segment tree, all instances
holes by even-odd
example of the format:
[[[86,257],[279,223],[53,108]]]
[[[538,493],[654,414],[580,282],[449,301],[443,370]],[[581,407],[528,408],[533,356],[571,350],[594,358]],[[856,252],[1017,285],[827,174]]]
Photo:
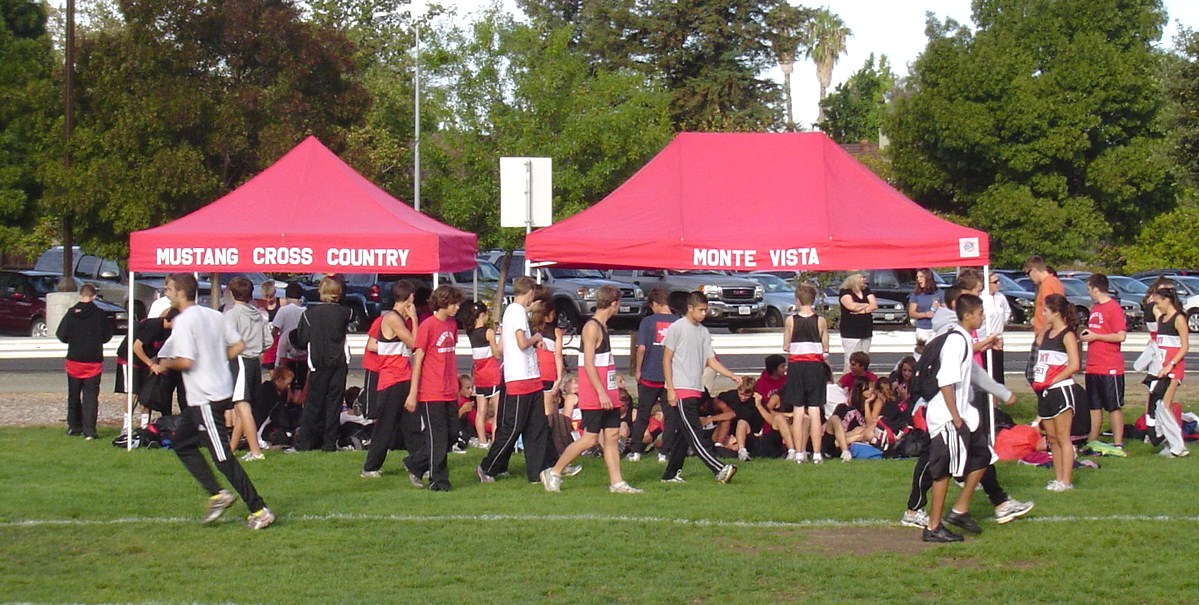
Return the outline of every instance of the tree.
[[[1159,61],[1151,44],[1160,37],[1165,16],[1158,0],[991,0],[974,3],[975,32],[950,20],[941,23],[930,15],[926,32],[930,40],[884,119],[896,181],[901,189],[930,209],[967,216],[973,225],[992,234],[992,259],[998,264],[1014,264],[1037,252],[1054,264],[1089,259],[1099,248],[1128,241],[1148,218],[1173,207],[1175,196],[1164,139],[1157,126],[1162,102],[1162,91],[1154,75]]]
[[[808,56],[815,62],[820,89],[820,100],[825,99],[832,77],[832,72],[839,57],[846,52],[846,39],[853,34],[840,18],[825,7],[817,11],[810,24],[810,32],[807,37],[811,46],[808,50]],[[818,117],[818,123],[824,120],[824,110],[822,104]]]
[[[1130,272],[1165,267],[1199,267],[1199,246],[1194,245],[1199,239],[1199,198],[1192,194],[1182,200],[1178,206],[1169,212],[1154,217],[1145,224],[1135,241],[1124,249],[1125,270]]]
[[[554,158],[554,215],[560,219],[584,209],[617,187],[670,139],[669,95],[634,69],[600,67],[586,55],[572,50],[576,31],[570,25],[548,30],[518,23],[496,6],[466,29],[452,28],[435,36],[429,50],[430,74],[438,83],[439,106],[445,108],[438,132],[427,140],[426,188],[429,213],[455,226],[479,233],[483,247],[519,248],[524,230],[497,230],[499,210],[498,158],[504,156],[542,156]]]
[[[793,6],[786,0],[776,0],[775,5],[766,12],[767,40],[778,61],[784,76],[784,88],[786,107],[786,126],[788,131],[795,131],[795,125],[793,115],[791,77],[797,57],[801,50],[806,51],[810,41],[808,36],[811,32],[810,24],[815,12],[811,10]]]
[[[1183,29],[1174,40],[1179,55],[1169,62],[1164,81],[1168,99],[1167,120],[1172,157],[1180,169],[1181,173],[1191,186],[1199,188],[1199,32]]]
[[[48,16],[42,4],[25,0],[0,0],[0,249],[21,251],[30,255],[44,248],[48,239],[43,232],[35,232],[39,215],[37,202],[43,190],[38,177],[38,165],[46,159],[51,144],[47,137],[57,113],[61,111],[58,89],[53,78],[55,60],[46,26]]]
[[[891,70],[886,55],[881,56],[876,67],[875,58],[872,53],[863,66],[820,103],[824,118],[819,124],[819,128],[839,143],[854,143],[869,141],[878,144],[882,119],[886,106],[887,97],[895,86],[895,77]]]
[[[69,171],[49,164],[45,169],[46,181],[55,185],[43,200],[48,211],[73,210],[81,243],[97,253],[124,255],[128,232],[160,224],[206,204],[262,170],[310,133],[336,148],[343,145],[347,128],[358,122],[370,99],[356,82],[350,43],[336,31],[303,21],[297,8],[288,1],[124,0],[120,4],[122,27],[80,32],[78,118],[73,140],[74,167]]]

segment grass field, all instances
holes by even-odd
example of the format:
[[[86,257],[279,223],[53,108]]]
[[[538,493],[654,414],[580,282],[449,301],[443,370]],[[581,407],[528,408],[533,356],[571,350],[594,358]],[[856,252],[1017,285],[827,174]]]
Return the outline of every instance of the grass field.
[[[1056,495],[1043,490],[1051,471],[1001,462],[1000,479],[1013,497],[1037,501],[1029,517],[1001,526],[984,519],[984,534],[957,545],[925,545],[918,530],[898,526],[912,471],[911,460],[798,465],[772,460],[744,462],[731,485],[718,485],[696,460],[685,465],[686,484],[661,484],[656,460],[624,464],[625,477],[645,495],[609,495],[601,461],[587,459],[585,471],[553,495],[523,481],[523,459],[514,456],[513,478],[481,486],[472,474],[481,454],[451,455],[452,493],[431,493],[410,488],[394,452],[379,480],[359,479],[363,452],[274,454],[246,467],[279,519],[270,529],[253,533],[244,527],[245,508],[240,502],[215,526],[198,525],[205,496],[170,451],[126,451],[62,435],[59,429],[0,429],[0,602],[61,603],[458,603],[858,603],[862,602],[1049,603],[1199,603],[1195,548],[1199,525],[1195,488],[1199,458],[1160,460],[1145,444],[1133,443],[1127,459],[1101,459],[1102,470],[1078,470],[1075,491]],[[972,502],[976,518],[990,517],[990,504],[979,491]],[[1017,418],[1028,415],[1028,402],[1017,405]]]

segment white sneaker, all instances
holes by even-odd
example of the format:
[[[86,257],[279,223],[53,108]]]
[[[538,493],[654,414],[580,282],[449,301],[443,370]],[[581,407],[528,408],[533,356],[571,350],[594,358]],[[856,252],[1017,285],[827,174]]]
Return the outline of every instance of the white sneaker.
[[[746,448],[740,448],[738,452],[738,459],[741,461],[746,461],[750,460],[750,454]]]
[[[1067,491],[1072,490],[1074,486],[1071,484],[1060,482],[1055,482],[1057,486],[1046,488],[1058,493]]]
[[[792,449],[787,452],[785,459],[786,461],[791,462],[796,461],[798,455],[795,450]]]
[[[997,524],[1004,524],[1013,520],[1031,511],[1034,506],[1034,502],[1023,502],[1009,498],[1008,500],[995,507],[995,516]]]
[[[241,460],[246,462],[253,461],[261,460],[265,459],[265,454],[249,452],[241,457]]]
[[[718,483],[725,484],[729,483],[737,471],[737,467],[730,464],[723,467],[716,475],[716,479]]]
[[[583,468],[581,465],[567,465],[563,470],[561,477],[572,477],[577,475],[582,472]]]
[[[561,480],[561,476],[554,473],[552,469],[548,468],[540,472],[540,479],[544,489],[548,492],[556,492],[560,491]]]
[[[823,461],[823,455],[820,453],[814,453],[812,456],[812,460],[813,464],[821,464]]]
[[[686,482],[682,476],[680,471],[675,474],[675,476],[668,479],[662,479],[661,482],[666,483],[684,483]]]
[[[929,520],[928,514],[923,510],[905,510],[901,518],[900,523],[905,526],[920,528],[926,528]]]
[[[643,493],[643,490],[630,486],[626,481],[622,481],[619,483],[609,486],[609,493],[634,494],[638,494]]]
[[[249,515],[247,519],[247,527],[252,530],[259,530],[267,527],[275,521],[275,515],[269,509],[264,507],[258,511]]]
[[[849,450],[846,450],[841,453],[840,457],[843,462],[848,462],[853,459],[852,454]]]
[[[808,461],[808,452],[797,452],[793,460],[798,464],[803,464]]]
[[[659,453],[658,456],[658,463],[661,464],[666,464],[668,460],[667,461],[667,457],[665,454]]]
[[[625,456],[627,461],[634,462],[640,462],[641,454],[637,452],[631,452]]]

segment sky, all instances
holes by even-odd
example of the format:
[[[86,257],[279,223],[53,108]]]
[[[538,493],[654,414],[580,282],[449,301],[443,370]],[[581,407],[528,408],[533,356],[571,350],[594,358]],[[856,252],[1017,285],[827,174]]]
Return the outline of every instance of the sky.
[[[847,52],[837,63],[829,92],[862,66],[871,53],[887,56],[895,73],[901,76],[908,74],[907,66],[916,59],[926,44],[924,32],[927,11],[943,20],[948,16],[963,24],[970,24],[970,0],[831,0],[823,5],[841,17],[853,34],[847,41]],[[814,64],[810,60],[796,64],[792,77],[793,107],[796,124],[809,125],[816,120],[819,91]],[[1199,3],[1194,0],[1163,0],[1170,20],[1160,43],[1163,47],[1170,47],[1179,22],[1186,28],[1199,29]],[[442,4],[458,7],[460,15],[465,15],[489,4],[491,0],[441,0]],[[772,78],[782,82],[782,71],[776,67],[771,73]],[[504,6],[515,10],[514,0],[504,0]],[[423,4],[423,0],[413,0],[418,11]],[[816,6],[816,2],[807,2],[806,6]]]

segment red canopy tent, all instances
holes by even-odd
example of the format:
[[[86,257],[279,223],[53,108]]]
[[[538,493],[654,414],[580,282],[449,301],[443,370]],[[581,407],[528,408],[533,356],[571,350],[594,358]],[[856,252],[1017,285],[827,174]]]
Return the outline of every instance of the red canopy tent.
[[[822,133],[683,133],[619,188],[591,208],[526,237],[527,259],[576,267],[625,268],[830,271],[835,270],[987,265],[989,254],[988,234],[938,218],[888,185]]]
[[[234,191],[203,208],[163,226],[130,234],[130,269],[134,271],[239,271],[436,273],[471,270],[476,266],[477,236],[443,224],[411,208],[358,174],[314,137],[308,138],[270,167]]]

